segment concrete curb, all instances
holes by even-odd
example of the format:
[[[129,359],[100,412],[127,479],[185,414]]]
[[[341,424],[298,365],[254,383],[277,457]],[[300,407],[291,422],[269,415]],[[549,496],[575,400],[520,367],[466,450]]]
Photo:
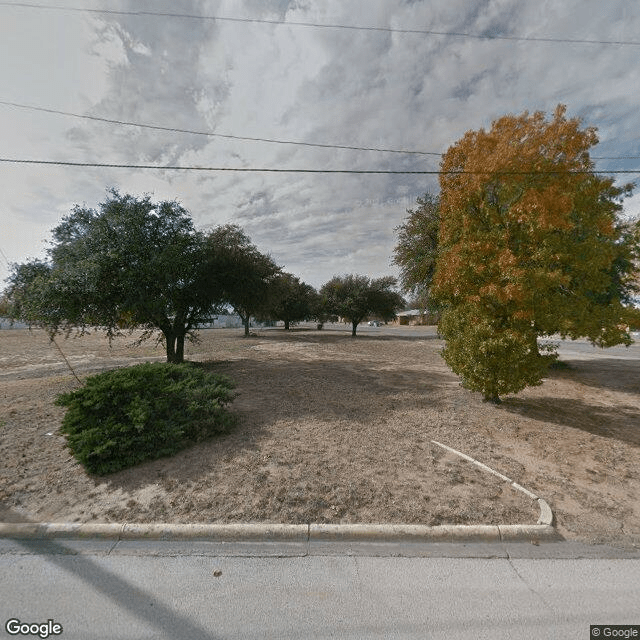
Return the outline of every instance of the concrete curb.
[[[466,455],[436,441],[431,441],[436,445],[467,460],[482,469],[509,483],[512,488],[537,501],[540,509],[540,516],[536,524],[498,525],[440,525],[436,526],[393,524],[267,524],[259,523],[237,524],[211,524],[61,523],[0,523],[0,538],[29,539],[91,539],[121,541],[126,540],[199,541],[227,543],[258,542],[311,544],[333,542],[423,543],[428,542],[460,542],[551,541],[561,539],[553,525],[553,513],[545,501],[507,477]]]
[[[227,543],[250,542],[296,543],[335,542],[395,542],[399,543],[458,542],[546,541],[558,539],[555,528],[545,525],[441,525],[437,526],[390,524],[304,524],[298,525],[276,524],[121,524],[17,523],[0,523],[0,538],[29,539],[93,539],[118,541],[129,540],[186,541],[203,541]]]

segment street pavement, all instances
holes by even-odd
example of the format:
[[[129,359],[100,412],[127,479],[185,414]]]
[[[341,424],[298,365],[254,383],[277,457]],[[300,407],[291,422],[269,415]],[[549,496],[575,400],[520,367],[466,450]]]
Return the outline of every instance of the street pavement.
[[[558,346],[558,352],[561,359],[592,359],[619,358],[633,360],[640,360],[640,332],[632,332],[631,336],[635,343],[628,347],[623,345],[602,349],[594,346],[584,338],[573,340],[562,340],[558,337],[547,337],[539,339],[540,344],[550,343]],[[363,322],[357,329],[357,335],[364,337],[391,337],[413,339],[438,339],[437,326],[400,326],[391,324],[378,327],[372,327]],[[329,333],[342,333],[346,335],[350,333],[352,327],[343,323],[329,323],[325,325],[324,330]],[[277,331],[282,329],[261,329],[261,331]]]
[[[0,539],[0,615],[4,637],[26,637],[8,634],[5,622],[61,624],[61,639],[177,640],[338,638],[343,639],[404,638],[437,639],[589,639],[589,624],[640,625],[640,552],[567,543],[443,544],[329,544],[303,554],[275,544],[224,544],[193,541],[25,540]]]
[[[635,332],[631,334],[634,341],[630,346],[618,345],[613,347],[601,348],[593,345],[585,339],[571,340],[563,340],[551,338],[545,338],[540,340],[540,344],[553,344],[558,345],[558,353],[561,360],[582,359],[596,360],[613,359],[640,360],[640,332]]]

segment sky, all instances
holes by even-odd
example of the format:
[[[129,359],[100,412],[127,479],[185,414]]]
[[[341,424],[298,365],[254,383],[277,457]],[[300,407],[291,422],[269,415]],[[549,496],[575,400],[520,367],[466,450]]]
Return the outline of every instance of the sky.
[[[488,128],[499,116],[539,110],[551,114],[558,103],[567,104],[567,115],[598,129],[600,142],[592,153],[600,170],[638,171],[621,177],[619,182],[640,181],[640,12],[630,0],[322,0],[35,0],[29,3],[0,2],[0,158],[92,163],[243,168],[401,171],[438,171],[441,155],[467,131]],[[45,257],[51,230],[78,204],[96,208],[111,187],[135,195],[150,194],[154,200],[179,200],[202,230],[228,223],[239,224],[257,246],[288,271],[317,288],[335,275],[354,273],[377,277],[399,273],[392,263],[397,228],[421,194],[438,192],[437,175],[231,172],[62,166],[0,162],[0,290],[12,263]],[[624,216],[640,215],[640,190],[625,202]],[[423,152],[415,154],[337,148],[345,146]],[[147,128],[109,123],[93,118],[145,124]]]

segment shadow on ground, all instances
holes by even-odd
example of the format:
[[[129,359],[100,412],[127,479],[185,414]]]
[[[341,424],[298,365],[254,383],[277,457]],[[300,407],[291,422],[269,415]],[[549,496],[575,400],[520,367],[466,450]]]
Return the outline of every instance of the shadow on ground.
[[[149,478],[157,477],[159,481],[196,482],[208,475],[211,470],[239,454],[257,452],[261,441],[279,421],[294,423],[311,419],[319,423],[348,423],[366,425],[383,422],[391,411],[441,404],[445,376],[431,371],[428,378],[422,376],[416,381],[416,371],[401,368],[380,372],[373,363],[351,360],[323,359],[308,360],[290,359],[274,355],[264,359],[244,358],[199,364],[210,372],[225,374],[235,381],[237,397],[229,408],[239,416],[239,423],[230,433],[215,437],[167,458],[148,462],[109,475],[92,477],[96,483],[107,483],[111,488],[126,487],[127,491],[149,485]]]
[[[24,523],[31,522],[31,520],[13,508],[5,504],[0,501],[0,523]]]
[[[591,360],[582,360],[562,357],[561,362],[568,365],[568,369],[560,369],[552,372],[551,376],[574,381],[596,388],[603,388],[618,392],[640,394],[640,359],[610,358],[597,357]]]
[[[254,339],[282,341],[286,340],[322,343],[341,343],[353,341],[374,341],[378,342],[397,341],[417,342],[427,340],[442,340],[436,333],[421,333],[417,335],[385,334],[358,332],[354,339],[349,329],[332,329],[319,331],[305,329],[291,330],[287,331],[283,329],[274,328],[274,329],[263,330],[258,334],[254,334],[248,339]]]
[[[576,399],[544,397],[534,398],[506,398],[502,403],[501,408],[528,418],[534,419],[544,422],[549,422],[581,430],[591,434],[617,440],[636,446],[640,446],[640,410],[635,406],[627,405],[623,406],[619,405],[610,409],[604,406],[595,405]]]

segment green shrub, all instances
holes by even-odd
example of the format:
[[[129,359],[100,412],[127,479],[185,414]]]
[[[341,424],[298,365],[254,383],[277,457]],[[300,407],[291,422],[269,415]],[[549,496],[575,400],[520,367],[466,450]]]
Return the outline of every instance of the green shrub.
[[[509,322],[494,318],[478,306],[468,304],[446,309],[437,330],[445,339],[446,345],[442,352],[443,358],[452,370],[462,378],[463,386],[469,390],[482,392],[486,401],[500,403],[500,395],[518,392],[528,386],[540,385],[549,365],[556,358],[551,347],[537,346],[536,335],[525,322]],[[545,353],[540,354],[538,348]]]
[[[209,373],[193,364],[146,363],[126,368],[113,370],[90,377],[82,388],[57,397],[56,404],[68,407],[61,429],[67,438],[67,443],[73,455],[90,473],[105,474],[129,467],[146,460],[172,455],[189,445],[232,428],[236,417],[224,408],[234,398],[232,381],[227,377]]]

